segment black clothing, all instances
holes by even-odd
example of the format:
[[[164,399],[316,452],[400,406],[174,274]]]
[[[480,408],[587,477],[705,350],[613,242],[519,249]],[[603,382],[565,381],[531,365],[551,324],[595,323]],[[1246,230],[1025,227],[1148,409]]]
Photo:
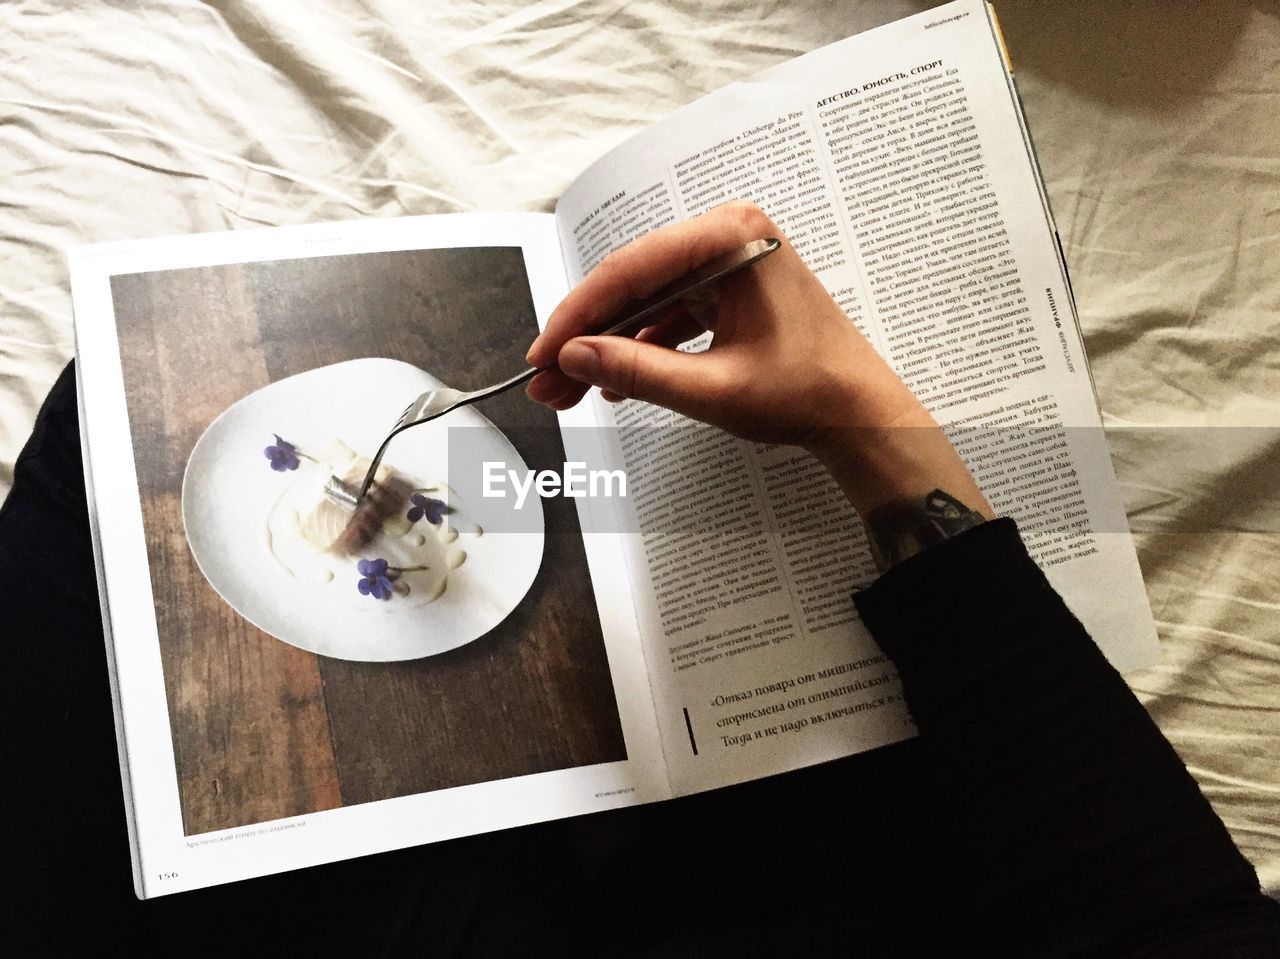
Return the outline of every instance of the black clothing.
[[[1280,956],[1280,907],[1258,893],[1256,878],[1164,739],[1026,555],[1011,521],[989,523],[901,564],[856,599],[863,617],[900,670],[921,738],[838,762],[686,799],[437,844],[142,902],[134,899],[81,466],[73,369],[68,367],[44,406],[0,516],[0,762],[2,773],[0,948],[6,955],[282,955],[557,956],[899,956],[1012,955]]]
[[[941,816],[963,869],[974,916],[1013,954],[1030,954],[1032,942],[1049,953],[1130,953],[1165,956],[1280,956],[1280,905],[1261,895],[1255,875],[1168,742],[1028,555],[1011,519],[999,519],[947,541],[890,570],[855,600],[863,621],[899,669],[907,702],[918,727]]]

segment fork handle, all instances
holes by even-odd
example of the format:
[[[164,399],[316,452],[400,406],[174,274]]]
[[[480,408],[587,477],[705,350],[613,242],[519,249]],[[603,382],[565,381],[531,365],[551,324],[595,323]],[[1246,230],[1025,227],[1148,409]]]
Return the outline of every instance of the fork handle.
[[[759,261],[780,247],[781,241],[776,238],[767,238],[749,242],[743,246],[712,258],[648,297],[632,301],[614,323],[596,335],[620,335],[643,319],[693,293],[718,282],[730,275]],[[551,365],[543,368],[529,367],[507,380],[486,388],[463,395],[451,409],[472,404],[526,382]],[[356,505],[364,498],[387,447],[393,437],[416,422],[396,427],[384,440],[373,459],[355,498]],[[350,504],[350,497],[336,490],[333,495],[342,502]]]
[[[714,284],[732,274],[761,260],[780,247],[781,241],[775,238],[767,238],[749,242],[743,246],[712,258],[645,298],[633,301],[616,322],[596,335],[618,335],[639,321],[697,291]]]
[[[728,276],[761,260],[780,247],[781,241],[775,238],[767,238],[749,242],[741,247],[712,258],[648,297],[632,301],[617,320],[607,328],[594,335],[605,336],[622,334],[640,321],[696,292],[719,282]],[[469,397],[467,402],[485,398],[523,383],[544,370],[556,368],[552,365],[539,368],[531,367],[502,382]]]
[[[762,260],[783,244],[781,239],[768,237],[752,241],[711,259],[641,300],[634,300],[614,323],[594,334],[598,337],[616,337],[655,313],[703,289],[712,286],[732,274]],[[542,371],[556,369],[556,363],[549,366],[531,366],[483,393],[480,398],[504,391],[533,378]]]

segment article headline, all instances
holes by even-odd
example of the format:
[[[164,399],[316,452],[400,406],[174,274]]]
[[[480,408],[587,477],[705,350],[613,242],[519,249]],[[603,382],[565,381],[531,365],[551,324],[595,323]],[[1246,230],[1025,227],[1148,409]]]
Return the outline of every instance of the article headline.
[[[851,88],[818,101],[815,106],[819,108],[844,99],[861,94],[891,83],[906,80],[910,76],[928,72],[940,68],[943,60],[936,60],[928,63],[912,67],[908,73],[898,72],[889,75],[866,83],[858,87]]]

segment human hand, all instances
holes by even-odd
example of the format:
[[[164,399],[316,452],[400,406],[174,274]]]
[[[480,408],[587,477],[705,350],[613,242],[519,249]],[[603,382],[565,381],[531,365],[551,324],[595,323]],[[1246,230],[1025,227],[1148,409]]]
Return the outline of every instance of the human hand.
[[[562,302],[527,355],[533,366],[559,366],[539,374],[528,386],[529,396],[560,410],[576,404],[593,384],[611,398],[629,397],[660,404],[748,439],[808,446],[821,442],[820,425],[885,422],[916,402],[914,397],[883,362],[785,240],[778,252],[723,282],[713,303],[679,303],[656,316],[635,338],[582,336],[605,325],[626,302],[648,295],[716,255],[780,231],[756,205],[733,202],[687,222],[662,228],[611,254]],[[712,347],[703,353],[683,353],[672,348],[703,333],[708,327],[714,331]]]
[[[578,403],[593,384],[610,399],[633,398],[662,405],[750,440],[802,446],[822,459],[863,517],[876,507],[941,488],[976,508],[986,508],[965,467],[923,406],[856,328],[787,241],[765,260],[724,280],[714,304],[679,303],[657,315],[635,338],[581,335],[604,326],[628,301],[646,296],[713,257],[757,239],[783,234],[756,205],[736,201],[683,223],[661,228],[612,253],[559,305],[526,357],[533,366],[548,367],[527,386],[529,397],[562,411]],[[684,353],[674,347],[712,329],[713,343],[704,353]]]

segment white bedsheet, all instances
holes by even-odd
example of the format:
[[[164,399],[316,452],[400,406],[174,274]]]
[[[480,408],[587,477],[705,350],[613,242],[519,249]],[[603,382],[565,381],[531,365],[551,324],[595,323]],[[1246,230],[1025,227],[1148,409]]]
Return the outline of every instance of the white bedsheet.
[[[21,0],[0,5],[0,494],[45,392],[73,351],[64,249],[80,243],[265,225],[478,209],[548,209],[571,177],[605,149],[695,97],[837,38],[933,4],[900,0],[832,5],[821,0],[641,3],[560,0],[417,4],[400,1],[79,4]],[[1062,233],[1099,392],[1166,655],[1165,665],[1129,678],[1271,889],[1280,889],[1280,544],[1276,531],[1280,396],[1280,10],[1265,2],[1130,4],[1001,0],[998,5]]]

